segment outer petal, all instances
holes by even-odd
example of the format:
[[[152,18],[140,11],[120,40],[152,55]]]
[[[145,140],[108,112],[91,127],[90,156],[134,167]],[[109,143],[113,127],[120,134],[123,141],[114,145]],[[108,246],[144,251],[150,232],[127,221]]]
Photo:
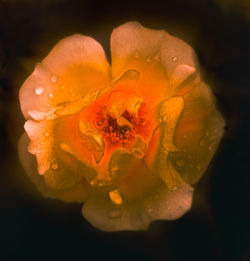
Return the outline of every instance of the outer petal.
[[[188,185],[184,183],[179,183],[175,190],[170,190],[165,184],[161,184],[151,195],[151,196],[146,199],[144,203],[144,207],[149,215],[151,220],[160,220],[158,219],[167,220],[173,220],[179,218],[189,210],[192,204],[193,188]]]
[[[203,83],[194,88],[188,95],[184,96],[185,106],[183,113],[176,130],[175,143],[179,151],[169,153],[169,159],[184,180],[190,184],[193,184],[197,182],[206,169],[215,152],[224,131],[223,130],[225,123],[220,113],[216,109],[214,97],[209,87]]]
[[[112,202],[105,193],[98,195],[91,195],[84,205],[82,211],[84,217],[95,227],[102,230],[107,231],[135,230],[140,230],[147,229],[150,222],[149,216],[146,211],[142,207],[142,202],[133,202],[125,203],[121,205],[117,205]]]
[[[37,163],[34,155],[30,154],[27,149],[29,141],[28,135],[24,134],[20,139],[18,147],[19,154],[20,160],[27,174],[31,180],[36,186],[41,193],[46,197],[60,199],[64,201],[71,202],[83,202],[87,197],[90,191],[90,187],[84,178],[74,186],[68,189],[57,190],[52,188],[48,186],[45,180],[43,175],[39,175],[37,172]]]
[[[155,220],[173,220],[180,217],[190,209],[192,202],[193,188],[184,183],[179,183],[175,191],[171,190],[162,182],[152,193],[143,200],[130,202],[126,201],[120,205],[115,204],[109,199],[107,194],[102,193],[98,194],[94,194],[90,196],[84,205],[82,211],[84,217],[95,227],[102,230],[107,231],[136,230],[144,230],[148,228],[150,223]]]
[[[169,96],[172,96],[178,93],[185,93],[194,87],[200,80],[199,76],[196,72],[197,67],[195,54],[190,46],[181,40],[170,35],[162,30],[151,30],[143,27],[137,22],[129,22],[117,28],[112,32],[111,39],[112,65],[112,73],[114,77],[129,69],[135,69],[141,72],[141,93],[145,96],[149,97],[151,103],[156,102]],[[196,81],[187,87],[187,81]]]
[[[23,114],[28,119],[30,118],[29,111],[35,112],[33,111],[47,112],[51,110],[51,108],[75,100],[80,97],[84,96],[91,91],[103,87],[109,80],[109,71],[110,69],[103,50],[100,44],[93,39],[89,37],[81,35],[73,35],[62,40],[56,45],[45,59],[37,65],[34,71],[28,79],[24,83],[20,91],[20,101]]]
[[[121,71],[125,71],[136,65],[140,67],[140,64],[136,64],[134,58],[140,58],[140,63],[147,63],[146,60],[148,58],[153,58],[156,54],[159,49],[160,45],[165,33],[163,30],[153,30],[145,28],[137,22],[129,22],[124,24],[113,30],[111,37],[112,68],[112,74],[116,75],[121,73]]]

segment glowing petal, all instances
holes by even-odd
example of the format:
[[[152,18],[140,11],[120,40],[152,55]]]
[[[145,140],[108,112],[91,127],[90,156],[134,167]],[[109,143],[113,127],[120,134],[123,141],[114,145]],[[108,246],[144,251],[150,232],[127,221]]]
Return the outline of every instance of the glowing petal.
[[[185,106],[183,113],[176,130],[175,143],[180,150],[177,152],[172,152],[169,156],[171,159],[172,163],[180,174],[183,179],[190,184],[196,183],[207,167],[215,151],[224,132],[225,123],[220,113],[216,110],[214,97],[212,94],[210,89],[203,83],[196,87],[186,96],[184,96]]]
[[[126,200],[133,201],[141,200],[158,184],[159,178],[147,167],[143,161],[133,156],[125,151],[118,151],[114,153],[110,161],[110,170],[112,174],[117,181],[117,185],[121,194]]]
[[[29,152],[35,155],[36,155],[37,160],[38,164],[38,170],[39,174],[43,174],[48,170],[49,170],[51,165],[55,160],[55,158],[53,154],[53,150],[52,148],[54,140],[53,135],[53,130],[54,122],[52,121],[35,122],[35,121],[30,120],[25,123],[24,127],[31,141],[28,148]]]
[[[163,96],[167,96],[166,91],[168,87],[167,76],[164,67],[161,65],[158,51],[165,33],[163,30],[153,30],[145,28],[136,22],[129,22],[113,30],[111,37],[112,68],[112,73],[113,77],[117,77],[123,72],[131,69],[135,69],[139,71],[141,75],[140,84],[138,87],[138,93],[144,97],[153,107]],[[153,88],[155,92],[151,92]]]
[[[195,81],[195,85],[201,80],[195,72],[198,66],[196,61],[196,57],[193,50],[188,44],[181,40],[168,34],[163,30],[151,30],[142,26],[137,22],[130,22],[116,28],[112,33],[111,38],[112,66],[112,74],[116,76],[117,75],[125,70],[134,68],[141,72],[141,91],[145,97],[151,97],[151,103],[158,102],[159,97],[163,99],[178,94],[178,93],[182,94],[193,88],[194,82],[190,87],[185,84],[189,81]],[[153,88],[155,92],[151,92]],[[180,86],[182,84],[185,86]]]
[[[104,52],[100,44],[93,39],[89,37],[81,35],[73,35],[62,40],[56,45],[45,59],[41,63],[37,65],[34,71],[24,83],[20,91],[20,101],[23,114],[27,119],[31,118],[27,111],[36,111],[45,113],[50,110],[51,107],[55,107],[64,103],[73,101],[80,97],[87,95],[91,91],[102,87],[109,82],[109,66]]]
[[[170,190],[166,185],[162,184],[153,192],[151,196],[146,199],[144,203],[144,207],[152,220],[159,220],[157,219],[170,220],[177,219],[189,210],[192,204],[193,188],[188,185],[183,183],[177,185],[176,190]]]
[[[19,142],[18,148],[20,160],[28,176],[31,180],[36,186],[39,191],[46,197],[58,199],[68,202],[83,202],[87,197],[90,191],[90,186],[82,176],[75,186],[68,189],[60,190],[56,190],[48,186],[44,179],[42,175],[37,175],[37,164],[36,160],[34,156],[28,152],[27,147],[28,149],[29,138],[24,133]]]
[[[148,228],[150,220],[149,216],[143,208],[143,204],[137,202],[133,203],[131,202],[128,204],[118,205],[112,202],[107,195],[103,194],[99,194],[89,198],[83,206],[82,212],[84,217],[95,227],[102,230],[107,231],[133,230],[144,230]]]

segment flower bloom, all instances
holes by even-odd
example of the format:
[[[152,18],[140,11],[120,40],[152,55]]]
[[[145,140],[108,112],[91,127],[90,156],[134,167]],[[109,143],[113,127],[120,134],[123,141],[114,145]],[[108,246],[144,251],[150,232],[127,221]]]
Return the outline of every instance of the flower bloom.
[[[94,226],[105,231],[146,229],[153,220],[161,219],[172,220],[180,217],[191,207],[193,191],[191,185],[197,182],[209,163],[223,134],[224,120],[216,108],[215,99],[209,87],[201,81],[194,52],[190,46],[162,30],[153,30],[145,28],[136,22],[129,22],[117,28],[112,32],[111,39],[112,67],[107,61],[102,47],[92,38],[81,35],[74,35],[61,40],[41,63],[37,64],[34,71],[23,84],[20,91],[20,101],[23,114],[26,119],[25,128],[26,134],[21,139],[19,147],[21,161],[29,176],[46,197],[56,198],[69,202],[84,202],[82,212],[84,217]]]

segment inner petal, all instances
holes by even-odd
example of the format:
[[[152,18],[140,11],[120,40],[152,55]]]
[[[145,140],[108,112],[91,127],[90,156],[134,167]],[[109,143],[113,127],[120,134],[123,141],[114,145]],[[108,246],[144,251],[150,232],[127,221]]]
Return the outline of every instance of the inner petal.
[[[144,99],[137,91],[138,73],[131,71],[124,74],[119,80],[115,82],[110,91],[104,93],[100,96],[89,106],[83,109],[79,112],[73,115],[68,115],[57,119],[56,129],[57,145],[60,149],[74,156],[88,166],[92,166],[99,175],[89,182],[93,185],[111,185],[112,176],[109,170],[109,162],[111,157],[114,152],[121,149],[126,151],[139,159],[143,157],[152,135],[154,129],[157,124],[154,111],[148,102],[146,103]]]

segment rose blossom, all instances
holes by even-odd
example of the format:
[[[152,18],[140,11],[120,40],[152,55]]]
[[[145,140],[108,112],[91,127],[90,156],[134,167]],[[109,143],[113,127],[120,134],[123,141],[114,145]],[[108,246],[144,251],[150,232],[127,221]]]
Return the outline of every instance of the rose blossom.
[[[143,27],[137,22],[129,22],[113,30],[111,38],[112,67],[107,61],[102,47],[92,38],[79,34],[65,38],[58,43],[41,63],[37,64],[34,71],[26,80],[20,90],[20,103],[23,114],[26,119],[25,128],[26,134],[21,138],[19,146],[20,158],[28,175],[46,197],[56,198],[69,202],[84,202],[82,212],[84,217],[97,228],[108,231],[146,229],[153,220],[162,219],[172,220],[180,217],[191,207],[193,191],[191,185],[197,182],[207,167],[217,147],[223,133],[224,120],[216,108],[215,99],[210,89],[200,78],[197,62],[192,48],[181,40],[170,35],[162,30],[151,30]]]

